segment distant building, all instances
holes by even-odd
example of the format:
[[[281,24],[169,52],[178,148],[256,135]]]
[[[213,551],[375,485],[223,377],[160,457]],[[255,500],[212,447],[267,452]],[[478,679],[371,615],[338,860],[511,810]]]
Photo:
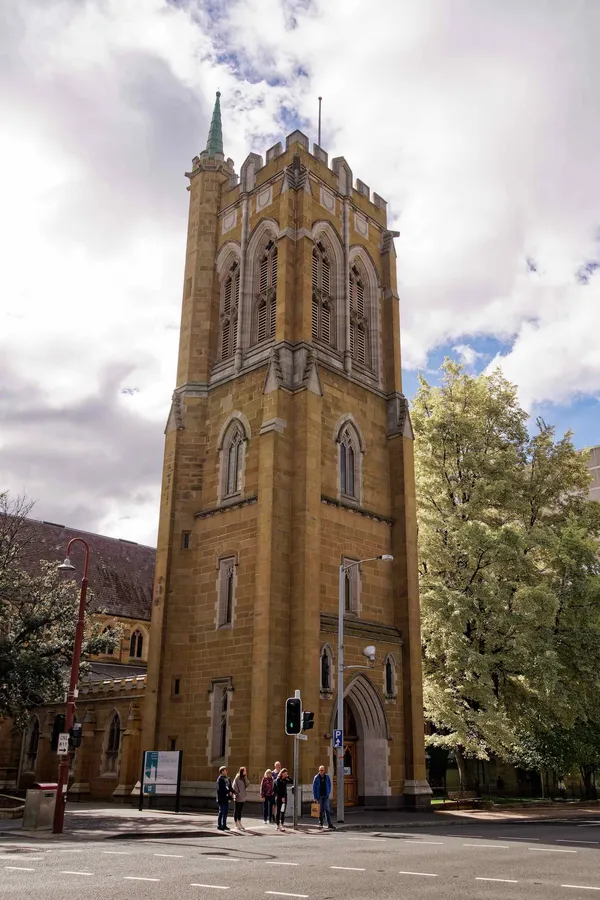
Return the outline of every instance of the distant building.
[[[53,523],[30,520],[27,536],[28,544],[20,565],[32,574],[39,573],[41,561],[62,562],[69,539],[82,536],[90,546],[88,610],[107,627],[120,627],[122,634],[121,647],[90,660],[91,670],[80,683],[77,701],[77,720],[83,724],[83,741],[73,760],[69,790],[69,799],[127,797],[139,778],[140,728],[146,680],[146,664],[149,644],[152,588],[156,549],[128,541],[84,532]],[[52,704],[32,711],[28,727],[24,733],[16,730],[9,719],[0,723],[0,789],[26,788],[35,781],[56,781],[58,758],[49,746],[55,714],[64,711],[64,704]],[[77,569],[73,577],[79,582],[83,572],[84,551],[80,544],[74,544],[70,559]]]

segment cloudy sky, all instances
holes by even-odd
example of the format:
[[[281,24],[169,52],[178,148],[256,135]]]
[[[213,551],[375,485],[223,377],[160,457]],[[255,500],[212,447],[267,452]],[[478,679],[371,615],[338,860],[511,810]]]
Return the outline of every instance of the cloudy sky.
[[[215,89],[221,89],[226,151],[239,167],[249,151],[261,152],[298,125],[314,140],[318,94],[323,95],[323,144],[332,156],[345,155],[357,176],[388,200],[393,226],[402,232],[397,244],[402,301],[405,391],[413,394],[418,370],[434,374],[445,353],[461,358],[475,371],[500,363],[529,411],[574,432],[578,447],[600,442],[600,4],[595,0],[199,0],[3,0],[0,21],[0,487],[35,497],[37,517],[147,543],[155,541],[164,424],[174,383],[187,205],[184,173],[205,142]]]

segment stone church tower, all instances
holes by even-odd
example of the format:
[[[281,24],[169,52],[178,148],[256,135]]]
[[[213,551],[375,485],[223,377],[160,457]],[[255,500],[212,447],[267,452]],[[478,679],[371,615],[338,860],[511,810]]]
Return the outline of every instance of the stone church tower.
[[[315,727],[301,747],[301,781],[309,784],[320,762],[333,771],[332,731],[335,727],[338,577],[340,563],[392,553],[394,562],[368,562],[349,571],[345,584],[345,664],[367,667],[363,647],[375,644],[378,653],[373,668],[349,668],[344,676],[347,803],[417,806],[429,803],[424,754],[412,431],[401,382],[399,313],[393,233],[387,229],[386,202],[353,175],[343,156],[328,162],[327,153],[298,130],[260,156],[252,152],[242,166],[239,180],[223,151],[218,93],[206,150],[193,160],[177,381],[167,425],[153,609],[144,740],[146,749],[182,749],[184,796],[213,798],[218,765],[227,763],[231,774],[244,764],[254,786],[277,759],[292,768],[293,740],[284,734],[284,701],[300,688],[304,708],[315,712]]]

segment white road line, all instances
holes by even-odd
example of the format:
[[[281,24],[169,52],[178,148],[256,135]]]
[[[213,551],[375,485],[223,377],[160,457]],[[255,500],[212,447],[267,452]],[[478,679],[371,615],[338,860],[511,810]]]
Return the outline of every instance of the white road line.
[[[557,842],[562,842],[584,844],[592,844],[596,845],[600,843],[600,841],[574,840],[576,839],[557,839]]]
[[[488,882],[515,883],[519,883],[517,880],[497,878],[483,877],[476,877],[475,880],[478,880]]]
[[[439,877],[437,874],[433,873],[416,872],[408,871],[400,871],[399,874],[407,875],[411,875],[427,877]]]
[[[71,848],[67,849],[58,849],[57,852],[64,853],[81,853],[85,852],[81,849],[76,849]]]
[[[366,871],[365,868],[356,867],[336,866],[331,866],[328,868],[337,870],[354,871]]]
[[[2,859],[7,860],[15,860],[19,859],[19,860],[23,859],[23,856],[14,856],[7,854],[2,856]],[[41,861],[44,857],[32,857],[27,854],[27,861]]]
[[[507,838],[504,838],[510,841],[518,841],[533,842],[541,840],[539,839],[541,838],[533,837],[511,837]]]
[[[464,843],[463,846],[466,847],[485,849],[510,849],[509,845],[489,844],[474,844]],[[536,848],[529,848],[532,849],[538,849]]]
[[[576,885],[566,884],[562,884],[561,887],[566,888],[570,888],[582,890],[587,890],[600,891],[600,887],[588,886]]]
[[[158,882],[161,880],[158,878],[145,877],[137,876],[124,876],[124,880],[136,880],[145,881]]]
[[[265,891],[265,894],[270,895],[289,897],[298,898],[304,898],[304,900],[308,900],[309,895],[300,894],[292,893],[288,893],[276,891]]]
[[[108,855],[133,855],[132,852],[128,851],[101,851],[101,853]]]
[[[404,838],[400,840],[403,842],[419,844],[436,845],[443,845],[445,842],[430,841],[426,841],[415,839],[406,839]]]
[[[281,866],[298,866],[299,864],[300,863],[292,862],[268,861],[265,861],[265,864]]]
[[[356,837],[349,837],[348,840],[351,841],[362,841],[381,842],[385,842],[389,839],[384,838]]]
[[[197,886],[203,888],[215,889],[222,890],[227,890],[231,888],[228,886],[223,886],[207,884],[193,883],[189,886]]]
[[[153,854],[155,857],[176,858],[185,858],[184,855],[169,854],[161,853],[157,853]]]
[[[62,874],[81,876],[93,876],[94,874],[93,872],[85,871],[78,871],[64,870],[59,873]]]
[[[559,848],[554,848],[532,847],[526,848],[531,851],[544,852],[552,852],[573,853],[577,853],[578,851],[573,849]]]
[[[30,868],[14,866],[4,866],[5,869],[10,870],[27,871],[31,872],[36,870],[34,868]]]
[[[240,861],[240,858],[232,857],[214,857],[206,856],[205,858],[206,860],[219,861],[224,861],[228,862],[233,861]]]

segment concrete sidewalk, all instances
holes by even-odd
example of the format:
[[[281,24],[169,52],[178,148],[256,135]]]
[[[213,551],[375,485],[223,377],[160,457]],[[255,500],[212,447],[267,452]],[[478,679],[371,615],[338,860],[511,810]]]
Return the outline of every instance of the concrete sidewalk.
[[[0,837],[19,837],[38,840],[86,840],[197,837],[225,837],[216,831],[216,813],[174,813],[152,810],[139,811],[130,807],[104,803],[68,804],[65,819],[65,830],[63,836],[56,836],[47,831],[23,831],[22,820],[5,820],[0,823]],[[506,810],[449,810],[422,813],[374,809],[347,809],[345,824],[336,826],[338,830],[399,831],[409,828],[429,828],[460,826],[470,822],[503,824],[548,821],[555,819],[597,818],[600,825],[600,804],[557,804],[550,807],[519,807]],[[248,816],[243,818],[247,828],[261,835],[267,827],[261,819]],[[317,820],[304,816],[299,823],[299,830],[307,832],[317,829]]]

